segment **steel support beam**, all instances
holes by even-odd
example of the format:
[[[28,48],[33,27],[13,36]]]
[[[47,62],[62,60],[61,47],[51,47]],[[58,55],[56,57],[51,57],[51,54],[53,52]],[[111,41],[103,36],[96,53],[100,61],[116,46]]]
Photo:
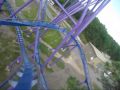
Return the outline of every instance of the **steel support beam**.
[[[66,32],[66,29],[59,26],[60,25],[55,24],[42,21],[18,21],[15,19],[11,20],[0,20],[0,25],[4,25],[15,26],[25,26],[36,27],[41,28],[39,27],[43,28],[47,28],[51,29],[58,30],[61,32]],[[40,29],[35,30],[38,31]],[[37,33],[38,33],[39,32],[37,32]]]

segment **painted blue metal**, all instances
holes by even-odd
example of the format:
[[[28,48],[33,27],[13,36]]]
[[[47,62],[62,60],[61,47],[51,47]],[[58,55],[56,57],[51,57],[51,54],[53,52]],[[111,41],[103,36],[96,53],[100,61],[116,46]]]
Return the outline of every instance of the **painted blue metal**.
[[[25,67],[24,73],[20,80],[15,88],[15,90],[30,90],[31,89],[32,77],[32,70],[31,63],[29,62],[27,54],[25,49],[24,42],[22,36],[21,30],[20,27],[16,26],[16,30],[19,43],[21,52],[21,55],[24,62],[24,69]],[[13,10],[11,6],[7,0],[6,1],[5,3],[8,10],[11,15],[13,12]],[[12,22],[15,21],[13,19],[17,19],[17,17],[15,16],[13,17]]]
[[[23,75],[20,79],[17,85],[14,90],[31,90],[31,82],[33,78],[32,75],[32,70],[31,65],[28,64],[27,67],[25,66],[24,74]]]
[[[41,87],[41,89],[48,90],[48,88],[47,83],[45,78],[45,74],[43,70],[43,68],[41,62],[40,56],[39,49],[38,47],[40,43],[39,39],[41,35],[41,34],[40,30],[44,28],[40,27],[37,27],[36,30],[35,44],[34,52],[34,56],[37,63],[39,65],[40,71],[39,75],[40,79],[41,80],[37,80],[40,82],[38,82]],[[48,1],[46,0],[44,4],[43,5],[43,0],[40,0],[38,12],[38,20],[44,21],[46,11],[47,5],[46,5]]]
[[[72,36],[71,37],[75,42],[76,43],[80,53],[81,58],[83,65],[85,76],[85,83],[87,84],[88,90],[92,90],[92,89],[90,81],[89,73],[86,59],[85,54],[82,48],[80,43]]]
[[[41,71],[40,78],[41,78],[40,82],[42,86],[41,88],[45,90],[48,90],[48,87],[47,82],[45,78],[45,74],[42,68]]]
[[[0,25],[4,25],[17,26],[25,26],[38,27],[43,27],[55,30],[60,30],[60,32],[64,32],[65,30],[65,28],[60,27],[60,26],[55,24],[42,21],[19,21],[15,19],[11,20],[0,20]]]

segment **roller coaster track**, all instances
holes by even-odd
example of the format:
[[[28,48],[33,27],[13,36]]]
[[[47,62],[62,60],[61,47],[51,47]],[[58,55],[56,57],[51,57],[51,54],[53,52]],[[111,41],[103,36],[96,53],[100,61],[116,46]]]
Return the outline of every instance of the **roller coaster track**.
[[[39,82],[40,89],[48,90],[48,88],[47,83],[45,78],[44,69],[46,66],[53,58],[60,48],[61,49],[64,45],[67,40],[68,41],[67,45],[70,45],[70,43],[74,42],[75,46],[77,46],[80,52],[80,54],[84,70],[85,76],[84,84],[85,82],[89,90],[92,90],[90,82],[90,78],[89,76],[87,64],[84,52],[79,42],[76,38],[87,26],[95,17],[107,4],[110,0],[81,0],[77,3],[66,8],[60,4],[58,0],[54,0],[58,5],[62,11],[62,12],[49,23],[50,22],[44,22],[48,0],[40,0],[38,14],[38,19],[36,20],[23,20],[17,17],[16,14],[33,1],[34,0],[30,0],[24,4],[19,8],[15,11],[13,9],[11,5],[8,1],[9,0],[1,0],[0,5],[0,10],[3,4],[5,4],[10,14],[10,15],[9,19],[1,19],[0,21],[0,25],[13,26],[15,26],[17,34],[17,36],[20,48],[21,55],[20,55],[23,62],[23,66],[24,68],[22,77],[20,79],[14,89],[15,90],[31,90],[32,88],[32,83],[34,71],[33,70],[33,63],[30,62],[30,58],[29,58],[25,47],[21,29],[20,26],[23,26],[36,27],[35,32],[36,32],[34,52],[34,58],[39,68],[39,74],[38,72],[39,80],[38,84]],[[39,51],[38,46],[40,44],[39,39],[41,34],[40,30],[44,29],[42,28],[48,29],[52,29],[56,30],[65,35],[65,37],[63,40],[52,53],[48,58],[43,65],[41,63]],[[65,28],[63,28],[58,25],[57,24],[66,19],[67,18],[68,18],[73,22],[74,26],[68,33]],[[75,21],[72,16],[73,15],[79,11],[82,11],[82,14],[78,22]],[[0,87],[2,87],[14,76],[17,71],[17,70],[9,77],[1,84],[0,83]],[[87,7],[94,5],[91,10],[87,10],[90,9]],[[98,5],[97,9],[95,9],[97,5]]]
[[[20,27],[18,26],[16,26],[16,30],[19,44],[20,46],[21,54],[24,64],[24,72],[22,73],[24,73],[22,77],[20,79],[16,87],[15,86],[15,90],[20,90],[18,89],[26,90],[30,90],[31,89],[32,75],[33,71],[32,73],[32,66],[28,58],[25,48],[23,39]],[[14,11],[11,6],[9,2],[6,0],[5,3],[8,10],[11,15]],[[14,16],[12,19],[13,22],[15,18],[16,20],[17,18],[17,16]]]

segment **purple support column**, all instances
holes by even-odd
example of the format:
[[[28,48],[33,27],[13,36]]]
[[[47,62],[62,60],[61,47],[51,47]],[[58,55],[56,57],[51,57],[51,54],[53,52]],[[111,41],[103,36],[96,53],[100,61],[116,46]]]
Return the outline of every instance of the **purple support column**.
[[[37,59],[37,63],[40,63],[39,58],[39,49],[38,51],[39,39],[40,32],[39,29],[41,28],[37,28],[36,31],[35,44],[34,50],[35,48],[34,53],[35,59]],[[38,20],[42,19],[41,18],[42,6],[43,0],[40,0],[38,12]]]
[[[80,24],[84,24],[81,21],[83,21],[83,18],[84,18],[86,12],[90,2],[90,0],[89,1],[86,7],[87,7],[86,10],[84,12],[83,16],[81,16],[81,19],[78,21],[77,25],[66,35],[63,41],[61,42],[61,44],[55,49],[55,51],[51,54],[51,56],[46,60],[45,65],[47,65],[58,51],[64,44],[68,39],[74,33],[75,30],[78,29],[78,27],[80,28],[79,26],[80,26]],[[81,26],[83,28],[79,32],[75,34],[75,36],[78,36],[80,32],[84,30],[86,26],[91,22],[103,7],[103,6],[105,6],[108,2],[104,4],[103,2],[101,6],[102,6],[102,8],[98,8],[98,9],[95,13],[90,19],[89,21],[87,21],[87,23],[85,25],[82,26],[82,25]],[[84,26],[84,27],[83,27]]]
[[[86,6],[85,10],[83,12],[82,16],[80,18],[79,24],[81,25],[82,22],[86,15],[88,10],[88,6],[89,6],[91,0],[88,0],[88,4]]]
[[[49,62],[53,59],[54,56],[58,51],[64,44],[75,31],[80,25],[81,23],[82,18],[81,18],[72,30],[66,35],[64,39],[60,44],[51,55],[46,61],[45,64],[46,66],[48,63]],[[87,9],[90,2],[90,0],[89,0],[87,5]],[[86,9],[85,10],[86,12]],[[83,13],[83,15],[84,15],[84,14]],[[82,17],[83,17],[83,16],[82,15]]]
[[[76,24],[75,20],[72,18],[64,8],[58,1],[59,0],[54,0],[60,7],[71,20],[74,24]]]
[[[34,53],[35,59],[38,61],[36,62],[40,64],[40,59],[39,55],[40,57],[39,53],[39,49],[38,48],[40,35],[40,30],[38,30],[42,28],[37,28],[36,31],[35,46],[34,50],[35,48]],[[40,0],[40,2],[38,12],[38,20],[44,21],[46,10],[47,6],[45,4],[49,3],[48,2],[48,0],[46,0],[44,6],[43,4],[43,0]],[[44,11],[43,12],[43,10],[44,10]]]
[[[91,22],[102,9],[111,1],[109,0],[105,0],[107,1],[103,1],[102,3],[96,10],[93,14],[89,15],[88,14],[86,18],[85,16],[85,18],[81,24],[77,31],[77,32],[72,36],[76,38],[88,25],[90,22],[91,24]],[[71,42],[72,44],[72,39],[70,39],[68,43],[68,46]]]
[[[89,5],[91,0],[88,0],[86,7],[83,12],[79,20],[79,26],[77,27],[80,27],[82,22],[83,22],[84,19],[87,13]],[[68,46],[70,42],[71,43],[72,42],[71,38],[68,43]]]
[[[47,5],[46,7],[44,4],[44,7],[43,6],[42,4],[43,4],[43,0],[40,0],[40,3],[38,13],[38,20],[39,20],[43,21],[45,17],[44,18],[45,15]],[[34,55],[38,57],[39,57],[39,52],[38,48],[40,35],[40,31],[38,30],[41,28],[37,28],[36,30],[36,34],[35,45]],[[46,0],[45,3],[49,2]],[[45,8],[43,9],[41,9],[43,8],[41,7]],[[41,11],[43,10],[44,10],[45,11]],[[39,62],[39,61],[38,60],[38,62]]]
[[[98,5],[100,1],[99,0],[95,0],[97,1],[93,8],[92,7],[91,12],[93,12],[93,11],[97,5]]]
[[[55,65],[58,61],[66,55],[73,50],[76,46],[73,47],[69,50],[63,55],[58,58],[51,64],[49,65],[51,66]]]
[[[90,22],[91,24],[91,22],[102,9],[112,0],[105,0],[96,10],[94,13],[94,14],[87,18],[86,19],[84,23],[82,23],[81,27],[76,34],[75,36],[74,34],[75,37],[79,35],[88,25]]]
[[[48,4],[48,0],[46,0],[44,5],[41,18],[42,18],[43,21],[45,19],[46,9]]]
[[[68,8],[67,11],[70,15],[72,15],[78,12],[79,11],[83,10],[85,8],[85,4],[88,2],[85,3],[81,5],[74,4],[76,5],[73,7]],[[62,21],[67,18],[69,17],[64,13],[62,13],[57,17],[53,20],[53,21],[58,23]],[[92,2],[91,2],[89,6],[90,6],[96,3],[96,0]],[[76,6],[76,7],[75,8],[75,6]]]
[[[35,59],[38,61],[36,62],[40,64],[39,50],[38,48],[40,35],[40,30],[38,30],[42,28],[37,28],[36,31],[35,45],[35,46],[34,50],[35,48],[34,53]],[[46,7],[47,6],[43,5],[43,0],[40,0],[40,2],[38,12],[38,20],[39,20],[43,21],[45,17],[44,18],[45,14],[46,10],[45,11]],[[49,2],[46,0],[45,3]],[[43,10],[44,10],[44,11],[43,12]]]
[[[81,0],[83,1],[73,4],[75,5],[70,6],[67,8],[65,9],[69,12],[73,10],[73,9],[77,7],[81,8],[82,6],[82,4],[81,3],[85,0]]]
[[[2,6],[5,0],[0,0],[0,11],[2,8]]]
[[[12,18],[14,16],[24,8],[30,4],[33,0],[30,0],[25,3],[20,7],[13,13],[12,14],[11,16],[10,14],[10,18]]]
[[[66,10],[68,13],[73,10],[77,7],[80,6],[81,3],[79,2],[75,4],[71,6],[70,5],[67,9],[66,7]],[[55,21],[56,20],[57,22],[57,18],[58,18],[62,19],[60,17],[63,17],[63,15],[67,16],[63,11],[60,15],[59,13],[59,16],[58,16],[53,20]]]
[[[44,73],[41,62],[40,61],[39,49],[38,49],[40,34],[40,29],[43,29],[40,27],[35,30],[37,30],[36,33],[35,44],[35,48],[34,52],[35,60],[36,60],[38,65],[39,65],[40,71],[39,75],[40,79],[41,80],[37,82],[39,82],[39,85],[43,85],[41,86],[46,90],[48,90],[47,84],[45,78]],[[44,18],[45,15],[46,9],[45,3],[43,6],[43,0],[40,0],[40,2],[38,12],[38,20],[44,21],[45,16]],[[47,0],[44,2],[47,3]],[[44,11],[43,12],[43,10],[44,10]],[[42,83],[43,84],[41,84],[41,83]]]

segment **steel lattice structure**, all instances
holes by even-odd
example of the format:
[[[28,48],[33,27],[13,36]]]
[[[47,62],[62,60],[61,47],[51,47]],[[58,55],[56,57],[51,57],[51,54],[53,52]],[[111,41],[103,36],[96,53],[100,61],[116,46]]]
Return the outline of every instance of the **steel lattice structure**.
[[[58,0],[54,0],[54,1],[58,6],[61,10],[61,11],[51,22],[47,22],[45,21],[46,11],[48,4],[49,3],[48,0],[36,0],[35,2],[39,3],[38,13],[37,16],[37,20],[22,20],[21,18],[17,17],[17,14],[26,7],[32,2],[35,0],[29,0],[21,6],[15,10],[12,7],[9,1],[10,0],[0,0],[0,8],[1,10],[3,5],[7,7],[7,9],[9,12],[10,16],[5,19],[0,19],[0,25],[14,26],[16,28],[17,36],[21,52],[21,57],[17,57],[22,59],[24,63],[23,62],[24,68],[24,73],[23,75],[14,89],[17,90],[21,89],[22,90],[30,90],[31,88],[32,77],[33,71],[33,67],[30,61],[25,47],[23,38],[20,26],[35,27],[36,27],[35,30],[36,31],[35,36],[34,48],[34,52],[31,58],[35,59],[36,63],[39,65],[40,71],[39,78],[40,76],[40,85],[42,89],[48,90],[47,81],[45,78],[44,73],[44,69],[47,64],[52,60],[58,51],[66,45],[68,46],[72,44],[70,43],[75,43],[74,47],[78,47],[84,70],[85,76],[84,84],[85,82],[89,90],[92,90],[91,86],[90,81],[87,64],[84,52],[78,39],[78,35],[85,29],[96,16],[109,2],[111,0],[80,0],[75,3],[70,5],[67,7],[65,7],[69,0],[66,0],[65,4],[63,6]],[[41,30],[45,30],[46,33],[49,30],[47,29],[52,29],[56,30],[61,33],[64,34],[65,37],[64,38],[61,42],[55,49],[50,56],[46,59],[44,64],[41,63],[40,55],[38,47],[40,43],[39,38],[41,38],[42,35],[40,35],[45,33],[41,33]],[[68,30],[66,28],[62,27],[60,27],[60,23],[65,21],[66,19],[70,19],[73,24],[73,27]],[[73,15],[77,13],[81,11],[81,15],[79,20],[77,22],[73,17]],[[0,87],[3,87],[9,80],[14,74],[14,72],[12,76],[7,79],[1,84],[0,83]],[[11,65],[16,62],[17,61],[15,61],[11,63]],[[59,59],[63,57],[62,55],[61,57],[57,59]]]

